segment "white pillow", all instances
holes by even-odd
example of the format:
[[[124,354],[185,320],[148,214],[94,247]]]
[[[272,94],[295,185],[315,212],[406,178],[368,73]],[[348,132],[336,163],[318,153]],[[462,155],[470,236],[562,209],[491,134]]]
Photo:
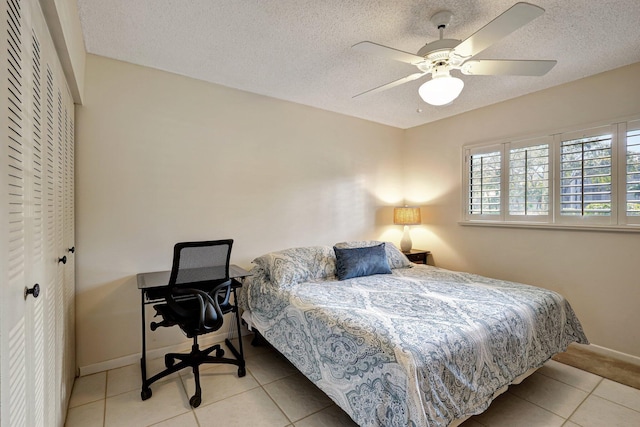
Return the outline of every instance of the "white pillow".
[[[309,247],[292,248],[266,254],[254,259],[253,262],[264,270],[270,281],[277,286],[282,287],[288,287],[298,283],[320,278],[336,276],[336,260],[333,248],[328,246],[313,246]]]

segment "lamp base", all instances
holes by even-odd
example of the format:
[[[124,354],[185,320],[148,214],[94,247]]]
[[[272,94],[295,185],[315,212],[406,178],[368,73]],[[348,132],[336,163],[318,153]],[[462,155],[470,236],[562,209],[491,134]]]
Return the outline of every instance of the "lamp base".
[[[409,226],[404,225],[404,232],[400,244],[401,251],[407,253],[411,251],[412,247],[412,241],[410,237]]]

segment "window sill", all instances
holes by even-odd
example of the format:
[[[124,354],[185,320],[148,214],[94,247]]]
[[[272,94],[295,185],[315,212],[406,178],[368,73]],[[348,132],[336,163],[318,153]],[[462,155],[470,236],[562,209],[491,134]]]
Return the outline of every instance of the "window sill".
[[[521,228],[536,229],[559,230],[586,231],[614,232],[633,233],[640,233],[640,225],[598,225],[560,224],[539,223],[525,222],[512,222],[472,221],[459,221],[458,224],[462,226],[498,227],[499,228]]]

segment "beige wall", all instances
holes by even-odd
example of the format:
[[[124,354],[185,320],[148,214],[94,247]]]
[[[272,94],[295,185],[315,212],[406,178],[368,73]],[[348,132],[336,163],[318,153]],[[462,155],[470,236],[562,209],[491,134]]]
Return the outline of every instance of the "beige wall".
[[[334,243],[341,240],[388,236],[400,238],[392,233],[390,206],[401,201],[401,149],[403,130],[198,81],[88,54],[84,105],[77,108],[76,158],[77,248],[77,358],[80,368],[137,353],[140,348],[140,298],[135,279],[135,273],[170,269],[173,244],[178,241],[225,238],[235,238],[232,262],[248,268],[253,258],[267,252],[293,246]],[[152,335],[151,348],[185,340],[177,331],[165,331]]]
[[[593,123],[640,113],[640,63],[613,71],[408,130],[405,138],[406,162],[406,198],[424,205],[424,225],[413,231],[414,246],[433,250],[436,265],[443,267],[474,272],[493,277],[519,281],[559,291],[568,298],[581,320],[591,343],[640,357],[640,279],[637,260],[640,253],[640,234],[635,233],[489,228],[458,225],[461,218],[462,145],[494,141],[506,138],[533,135],[579,125]],[[474,84],[482,84],[479,76]]]

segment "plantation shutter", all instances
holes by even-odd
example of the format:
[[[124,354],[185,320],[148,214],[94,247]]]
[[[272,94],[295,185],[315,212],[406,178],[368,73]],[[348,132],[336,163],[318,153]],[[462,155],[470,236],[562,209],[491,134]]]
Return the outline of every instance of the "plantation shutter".
[[[541,140],[513,143],[508,144],[508,219],[526,221],[548,221],[551,214],[552,189],[551,182],[551,155],[550,142],[547,137]]]
[[[502,169],[502,149],[499,145],[498,146],[485,147],[481,150],[476,150],[472,149],[468,150],[465,156],[467,172],[466,173],[468,193],[466,214],[468,219],[481,219],[490,218],[494,219],[502,214],[502,187],[501,183]]]
[[[624,165],[625,169],[624,173],[625,179],[625,201],[624,212],[626,217],[625,222],[629,224],[640,224],[640,120],[634,122],[630,122],[626,134],[625,154]]]
[[[563,135],[560,143],[559,166],[559,172],[560,176],[558,213],[561,221],[568,222],[578,219],[582,222],[605,223],[611,223],[614,216],[615,204],[613,198],[614,172],[612,167],[614,134],[611,127],[602,128],[580,135]]]

